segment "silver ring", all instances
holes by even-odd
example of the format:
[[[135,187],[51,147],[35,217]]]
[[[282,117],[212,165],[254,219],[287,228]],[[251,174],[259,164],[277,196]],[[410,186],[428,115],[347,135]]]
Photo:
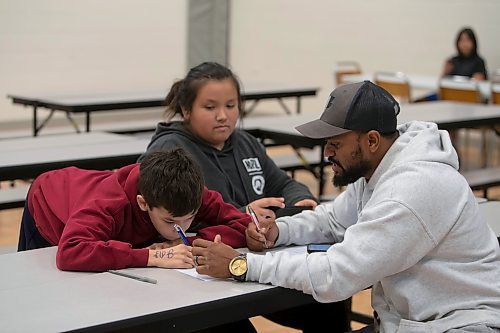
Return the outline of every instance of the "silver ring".
[[[195,266],[199,266],[198,260],[199,256],[197,254],[196,256],[195,254],[194,259]]]

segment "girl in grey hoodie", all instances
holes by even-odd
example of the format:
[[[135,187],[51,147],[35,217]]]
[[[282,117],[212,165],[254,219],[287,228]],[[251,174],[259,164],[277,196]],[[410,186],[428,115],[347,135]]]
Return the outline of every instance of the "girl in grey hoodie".
[[[178,147],[185,149],[201,166],[207,187],[220,193],[225,201],[231,203],[243,212],[249,203],[261,218],[275,217],[274,211],[267,207],[281,207],[295,205],[316,207],[316,200],[307,187],[290,178],[287,174],[277,167],[267,154],[262,144],[250,134],[235,127],[242,110],[242,103],[239,83],[235,76],[228,68],[216,63],[203,63],[191,69],[184,79],[174,83],[166,99],[167,113],[171,121],[174,116],[180,116],[183,120],[159,123],[146,152],[139,160],[153,151],[168,150]]]

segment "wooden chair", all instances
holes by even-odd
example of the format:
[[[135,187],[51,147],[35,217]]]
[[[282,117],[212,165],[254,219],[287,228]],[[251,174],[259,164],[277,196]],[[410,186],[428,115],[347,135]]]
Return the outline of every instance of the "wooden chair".
[[[494,104],[500,104],[500,82],[498,83],[496,83],[492,82],[491,87],[491,102]]]
[[[492,73],[491,78],[491,97],[490,99],[492,104],[500,104],[500,69],[497,69]],[[500,139],[500,126],[498,125],[494,125],[493,128],[494,133],[495,132],[497,140],[499,137]],[[500,160],[500,154],[497,149],[498,148],[494,147],[495,150],[498,155],[498,159]]]
[[[374,75],[374,83],[380,86],[389,92],[398,102],[409,103],[411,102],[411,96],[409,80],[405,74],[401,72],[376,72]]]
[[[345,83],[343,79],[344,75],[361,74],[362,72],[360,65],[357,62],[353,61],[340,61],[336,63],[336,66],[334,71],[335,83],[337,86],[341,85]]]
[[[477,81],[471,80],[468,77],[456,76],[445,77],[440,80],[439,85],[439,99],[442,100],[470,103],[482,103],[481,95],[478,86]],[[482,167],[486,167],[487,161],[487,151],[486,128],[480,128],[482,144],[481,149]],[[450,131],[450,135],[455,146],[458,136],[456,131]],[[465,140],[465,145],[468,149],[469,133],[467,129]]]
[[[446,77],[440,80],[439,85],[439,99],[444,100],[464,102],[471,103],[481,103],[481,97],[477,82],[465,77],[457,76],[452,77]]]
[[[491,78],[491,102],[494,104],[500,104],[500,69],[497,69],[492,73]]]

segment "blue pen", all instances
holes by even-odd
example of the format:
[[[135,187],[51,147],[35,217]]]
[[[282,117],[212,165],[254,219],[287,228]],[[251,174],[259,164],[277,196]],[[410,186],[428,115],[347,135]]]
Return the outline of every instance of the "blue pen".
[[[184,232],[180,226],[176,224],[174,224],[174,227],[178,233],[184,244],[189,246],[191,245]]]

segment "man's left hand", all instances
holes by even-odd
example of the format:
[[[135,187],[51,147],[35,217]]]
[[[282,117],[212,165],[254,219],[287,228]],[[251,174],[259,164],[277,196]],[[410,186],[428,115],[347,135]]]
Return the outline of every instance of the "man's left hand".
[[[222,242],[220,237],[218,234],[213,242],[201,239],[197,239],[193,241],[192,253],[195,257],[195,263],[197,263],[196,270],[199,274],[207,275],[218,278],[226,278],[230,277],[229,266],[231,259],[240,255],[240,253]]]

